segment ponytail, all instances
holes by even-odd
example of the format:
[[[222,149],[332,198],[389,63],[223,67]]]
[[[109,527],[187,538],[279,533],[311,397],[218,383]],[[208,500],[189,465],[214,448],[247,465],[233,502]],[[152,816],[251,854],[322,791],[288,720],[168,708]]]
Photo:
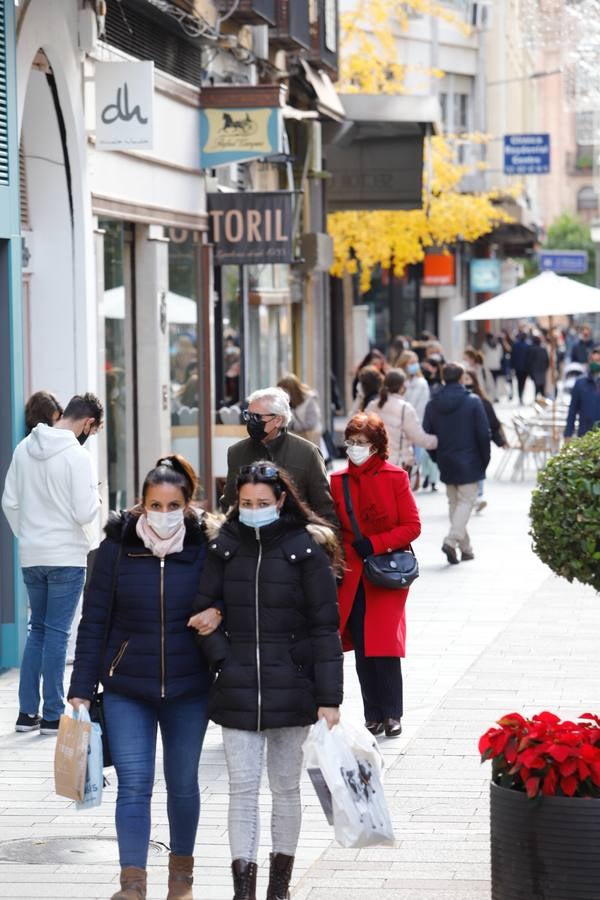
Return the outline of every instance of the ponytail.
[[[388,399],[389,393],[388,387],[384,384],[381,389],[379,397],[378,408],[382,408],[386,403]]]
[[[178,454],[172,454],[158,459],[156,465],[146,476],[142,490],[142,504],[144,500],[148,489],[151,485],[169,484],[181,488],[186,504],[189,504],[195,497],[198,487],[198,478],[191,464],[182,456]]]

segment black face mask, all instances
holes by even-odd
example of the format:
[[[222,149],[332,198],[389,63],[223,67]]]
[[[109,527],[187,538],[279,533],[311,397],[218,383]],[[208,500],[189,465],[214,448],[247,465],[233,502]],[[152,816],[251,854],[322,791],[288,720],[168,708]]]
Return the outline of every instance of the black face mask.
[[[77,439],[80,444],[80,445],[84,445],[89,437],[89,433],[81,432],[81,434],[77,436]]]
[[[265,423],[263,421],[257,422],[250,421],[246,425],[247,431],[251,439],[258,443],[264,439],[266,435]]]
[[[473,386],[471,385],[464,385],[466,391],[472,393],[473,391]]]

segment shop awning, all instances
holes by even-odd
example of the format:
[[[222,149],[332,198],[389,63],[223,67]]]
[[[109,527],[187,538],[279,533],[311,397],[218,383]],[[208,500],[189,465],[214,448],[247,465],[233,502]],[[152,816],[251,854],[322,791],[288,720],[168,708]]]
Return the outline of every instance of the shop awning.
[[[413,209],[421,207],[424,143],[425,135],[437,133],[440,116],[439,102],[436,97],[424,96],[347,94],[340,97],[346,114],[346,121],[333,132],[333,128],[328,128],[326,155],[327,167],[333,176],[327,191],[329,210]]]

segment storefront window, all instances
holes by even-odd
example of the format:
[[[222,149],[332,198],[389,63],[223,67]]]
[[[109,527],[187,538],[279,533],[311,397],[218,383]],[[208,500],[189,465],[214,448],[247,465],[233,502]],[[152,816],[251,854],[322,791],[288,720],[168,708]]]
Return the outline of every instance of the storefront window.
[[[103,306],[105,334],[105,357],[106,403],[105,415],[107,448],[109,503],[111,509],[125,509],[132,500],[128,493],[127,464],[128,443],[127,414],[127,397],[128,379],[126,323],[126,286],[128,279],[126,268],[125,223],[115,220],[100,220],[100,228],[104,230],[104,287]]]
[[[292,351],[289,276],[289,267],[284,265],[249,266],[249,376],[248,392],[271,385],[276,384],[280,377],[291,369]]]

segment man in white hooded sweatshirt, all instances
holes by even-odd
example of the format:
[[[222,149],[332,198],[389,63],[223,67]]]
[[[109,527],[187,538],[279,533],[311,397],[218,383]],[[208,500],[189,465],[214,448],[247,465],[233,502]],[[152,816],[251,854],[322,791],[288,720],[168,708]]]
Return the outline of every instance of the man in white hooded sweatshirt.
[[[68,638],[77,604],[84,583],[86,560],[90,545],[85,527],[95,519],[100,504],[96,474],[90,455],[82,446],[90,435],[96,433],[103,421],[103,406],[94,394],[75,395],[65,409],[63,418],[53,426],[38,424],[16,448],[6,478],[2,501],[2,508],[18,541],[21,566],[31,608],[30,627],[21,666],[19,690],[19,714],[16,724],[16,732],[40,730],[42,734],[56,734],[61,714],[64,710],[63,685]],[[42,685],[43,707],[40,717],[40,681]]]

